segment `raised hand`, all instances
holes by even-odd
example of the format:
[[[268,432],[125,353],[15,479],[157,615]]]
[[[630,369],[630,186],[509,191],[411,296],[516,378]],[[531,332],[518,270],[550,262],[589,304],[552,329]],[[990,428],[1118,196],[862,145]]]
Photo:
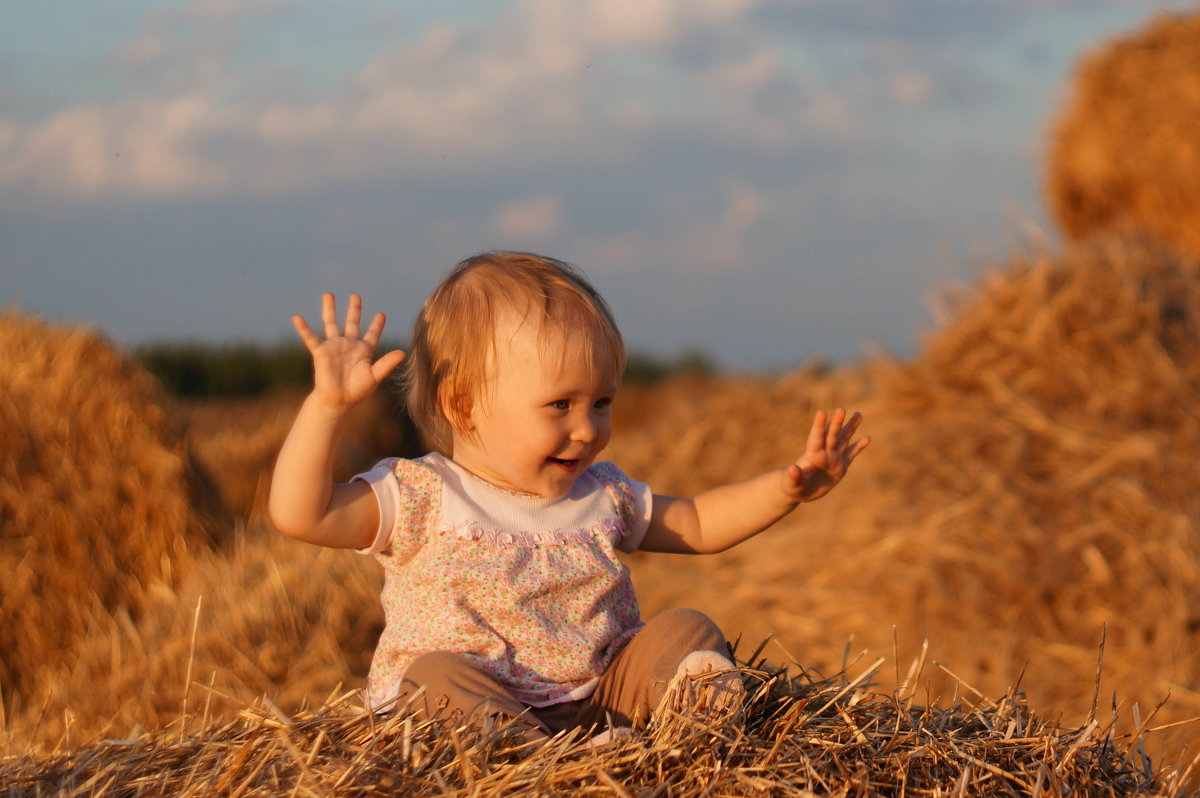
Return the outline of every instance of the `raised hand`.
[[[372,363],[386,320],[384,314],[378,312],[360,338],[361,297],[355,293],[350,296],[344,328],[339,331],[334,295],[327,292],[322,295],[323,341],[312,331],[300,315],[292,317],[294,327],[312,356],[314,365],[314,397],[327,406],[347,409],[369,396],[406,356],[402,351],[392,350]]]
[[[822,497],[840,481],[853,461],[870,443],[870,437],[864,437],[852,443],[852,439],[862,420],[862,416],[856,412],[847,422],[845,411],[839,407],[829,418],[824,410],[816,412],[804,454],[797,461],[786,468],[783,475],[783,490],[794,502],[808,502]]]

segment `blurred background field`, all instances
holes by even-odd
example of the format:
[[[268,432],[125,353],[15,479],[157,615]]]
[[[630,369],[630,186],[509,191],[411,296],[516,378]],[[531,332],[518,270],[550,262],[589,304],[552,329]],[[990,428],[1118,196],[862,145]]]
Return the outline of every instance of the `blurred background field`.
[[[971,285],[947,286],[939,299],[944,321],[910,361],[881,358],[833,367],[818,363],[781,375],[713,374],[699,355],[665,366],[643,363],[618,400],[610,458],[661,493],[685,494],[786,463],[799,451],[813,410],[841,405],[862,411],[874,443],[837,490],[758,538],[724,555],[704,558],[638,554],[629,560],[646,616],[680,604],[706,611],[750,650],[771,634],[799,665],[832,674],[850,657],[889,658],[878,679],[890,690],[929,641],[928,699],[946,702],[969,687],[998,696],[1017,684],[1037,710],[1079,725],[1099,698],[1148,715],[1165,698],[1147,743],[1158,760],[1183,764],[1200,744],[1200,592],[1200,196],[1200,16],[1164,18],[1090,56],[1082,65],[1047,152],[1046,192],[1066,239],[1059,248],[1040,241],[996,260]],[[379,569],[367,558],[281,540],[262,512],[271,463],[303,393],[303,373],[283,350],[225,352],[171,350],[119,352],[91,331],[53,326],[11,310],[0,317],[0,716],[6,753],[45,752],[99,738],[123,738],[169,724],[185,710],[220,719],[264,694],[285,710],[313,704],[362,682],[381,623]],[[348,476],[387,454],[416,455],[422,447],[391,396],[382,393],[361,409],[348,436],[338,474]],[[191,361],[193,389],[170,368]],[[266,362],[282,363],[280,374],[262,379]]]

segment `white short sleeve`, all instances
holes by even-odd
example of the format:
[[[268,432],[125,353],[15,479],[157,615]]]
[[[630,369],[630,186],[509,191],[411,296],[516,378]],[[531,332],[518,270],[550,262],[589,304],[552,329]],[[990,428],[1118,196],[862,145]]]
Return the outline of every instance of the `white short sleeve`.
[[[634,513],[633,522],[630,529],[617,546],[618,550],[628,553],[632,553],[638,549],[647,532],[651,518],[653,499],[652,491],[647,484],[630,479],[629,481],[633,499]]]
[[[357,550],[362,554],[375,555],[380,554],[390,546],[392,530],[396,524],[397,510],[401,501],[399,485],[393,474],[393,461],[383,461],[369,471],[355,475],[350,481],[360,480],[367,483],[371,488],[377,500],[380,522],[371,547]]]

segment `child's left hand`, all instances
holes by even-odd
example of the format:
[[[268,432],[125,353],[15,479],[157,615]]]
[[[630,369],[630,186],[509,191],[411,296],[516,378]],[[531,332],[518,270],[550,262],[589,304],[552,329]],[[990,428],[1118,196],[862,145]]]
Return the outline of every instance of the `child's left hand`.
[[[798,460],[783,470],[783,491],[793,502],[809,502],[824,496],[841,480],[852,462],[871,441],[867,436],[852,443],[851,439],[862,421],[862,416],[856,412],[847,422],[844,409],[838,408],[829,419],[824,409],[816,413],[804,453]]]

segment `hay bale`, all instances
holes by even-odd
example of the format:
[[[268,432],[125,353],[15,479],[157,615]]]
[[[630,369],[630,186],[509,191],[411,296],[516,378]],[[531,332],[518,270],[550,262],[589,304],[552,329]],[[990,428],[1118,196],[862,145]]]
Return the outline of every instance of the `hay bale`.
[[[657,493],[689,496],[719,484],[744,479],[787,463],[803,452],[814,411],[842,405],[858,410],[874,391],[881,372],[876,362],[834,371],[818,360],[787,374],[777,376],[737,375],[718,377],[685,374],[648,387],[635,385],[624,387],[614,407],[614,437],[603,456],[617,462],[629,474],[652,485]]]
[[[877,653],[918,651],[926,637],[941,661],[985,693],[1001,693],[1021,676],[1032,705],[1072,720],[1086,716],[1092,705],[1100,640],[1106,634],[1102,696],[1116,692],[1147,710],[1171,693],[1160,717],[1168,723],[1200,716],[1200,491],[1196,490],[1195,459],[1200,443],[1200,264],[1139,238],[1101,238],[1079,243],[1062,252],[1019,256],[990,274],[953,308],[952,323],[929,338],[917,358],[872,372],[873,394],[846,402],[863,410],[873,443],[840,487],[820,502],[800,508],[782,525],[722,555],[692,558],[637,555],[632,566],[645,613],[683,603],[707,611],[731,636],[775,633],[805,665],[828,671],[842,660],[845,646]],[[782,431],[790,417],[803,430],[814,395],[798,384],[775,396],[760,384],[742,401],[770,409],[771,417],[756,418],[719,389],[691,397],[696,409],[664,403],[664,415],[681,418],[679,426],[645,424],[641,432],[660,436],[641,444],[666,467],[673,446],[732,472],[749,461],[783,463],[797,451]],[[1195,749],[1200,727],[1190,723],[1156,734],[1149,745],[1175,761],[1183,742]],[[954,679],[932,674],[933,695],[955,691]],[[693,417],[707,417],[708,431],[695,443],[677,429],[704,429]],[[686,484],[692,460],[674,464]],[[728,436],[743,442],[741,451],[722,446]],[[654,484],[673,482],[670,474],[653,473]]]
[[[196,463],[211,477],[222,504],[252,528],[266,520],[265,508],[270,477],[280,448],[307,393],[294,390],[285,390],[260,396],[199,401],[180,405],[172,414],[186,430],[185,442]],[[334,465],[334,479],[341,481],[370,468],[382,458],[392,456],[416,457],[424,453],[415,429],[396,395],[387,390],[379,390],[351,411]]]
[[[1054,217],[1068,236],[1077,240],[1095,231],[1131,226],[1148,231],[1190,254],[1200,257],[1200,12],[1162,16],[1137,33],[1115,40],[1087,57],[1077,69],[1066,109],[1055,124],[1047,160],[1046,192]]]
[[[845,672],[828,679],[761,664],[745,668],[748,696],[743,723],[721,728],[694,716],[676,715],[652,722],[618,742],[593,749],[581,730],[560,734],[535,752],[523,747],[510,725],[491,723],[481,730],[453,729],[401,713],[372,719],[342,699],[290,714],[265,699],[230,721],[201,723],[187,716],[173,729],[49,754],[0,757],[0,781],[23,794],[128,795],[146,792],[184,796],[258,794],[544,796],[609,795],[731,796],[902,795],[994,796],[999,795],[1150,796],[1169,798],[1186,794],[1179,770],[1154,766],[1143,756],[1140,735],[1115,735],[1112,716],[1097,716],[1076,729],[1051,723],[1029,709],[1018,692],[995,701],[979,696],[946,708],[921,705],[910,689],[884,694],[871,687],[872,668],[851,679]]]
[[[135,736],[143,730],[171,728],[188,708],[207,718],[235,716],[243,706],[265,695],[285,708],[323,701],[337,685],[361,685],[384,621],[378,598],[382,580],[377,563],[356,553],[300,544],[261,527],[259,532],[237,536],[233,544],[194,554],[178,587],[147,590],[138,618],[120,611],[94,616],[86,638],[73,647],[67,660],[41,669],[42,684],[34,704],[6,717],[8,738],[31,751],[53,751],[65,741],[79,742],[114,736]]]
[[[1141,240],[1110,238],[1084,242],[1056,256],[1021,257],[985,280],[978,295],[885,390],[888,403],[907,422],[887,442],[894,455],[879,460],[877,476],[887,496],[874,507],[874,557],[847,561],[839,576],[865,588],[866,603],[888,608],[887,621],[910,631],[909,646],[926,634],[967,680],[986,691],[1002,689],[1029,663],[1026,685],[1034,705],[1079,718],[1094,700],[1091,677],[1103,635],[1105,682],[1147,708],[1172,693],[1162,718],[1179,721],[1199,715],[1200,662],[1191,654],[1200,647],[1200,499],[1194,482],[1200,441],[1200,264]],[[1197,738],[1194,724],[1163,735],[1164,748]]]
[[[136,612],[146,587],[157,581],[173,584],[186,560],[188,546],[207,536],[191,509],[192,494],[200,489],[176,431],[168,424],[154,380],[95,333],[50,325],[11,311],[0,315],[0,571],[0,683],[8,709],[35,684],[39,674],[87,631],[89,621],[96,613],[123,607]]]

